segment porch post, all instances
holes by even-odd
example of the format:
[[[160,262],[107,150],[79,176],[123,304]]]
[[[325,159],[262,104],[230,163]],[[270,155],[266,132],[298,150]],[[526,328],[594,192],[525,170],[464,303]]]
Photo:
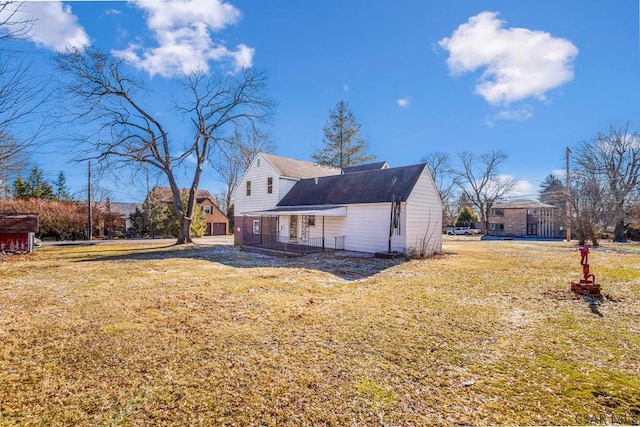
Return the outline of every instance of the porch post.
[[[322,224],[322,252],[326,251],[325,250],[325,216],[322,216],[323,219]]]

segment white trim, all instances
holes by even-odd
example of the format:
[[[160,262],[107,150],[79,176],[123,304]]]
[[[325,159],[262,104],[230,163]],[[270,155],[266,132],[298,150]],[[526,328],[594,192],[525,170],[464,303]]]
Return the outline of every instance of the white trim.
[[[316,206],[296,206],[294,207],[279,207],[270,210],[246,212],[241,214],[247,216],[259,216],[264,215],[279,216],[302,215],[328,216],[343,217],[347,216],[347,206],[334,206],[330,207]]]

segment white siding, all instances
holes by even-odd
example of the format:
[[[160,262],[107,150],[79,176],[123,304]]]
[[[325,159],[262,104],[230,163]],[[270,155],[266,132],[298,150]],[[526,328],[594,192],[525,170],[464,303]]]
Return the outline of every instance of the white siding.
[[[295,184],[298,180],[297,179],[289,178],[285,178],[281,177],[278,181],[278,201],[280,201],[289,191]],[[274,190],[275,192],[275,187]]]
[[[335,238],[338,237],[347,235],[346,226],[346,217],[324,217],[324,227],[325,247],[332,249],[335,248]],[[309,237],[311,238],[322,237],[323,233],[323,217],[319,216],[316,216],[315,221],[315,226],[309,226]]]
[[[407,248],[416,247],[422,244],[425,239],[427,246],[427,254],[437,253],[442,251],[442,214],[443,206],[427,167],[426,166],[407,201],[405,229],[406,229],[406,244]]]
[[[241,216],[247,212],[270,209],[274,208],[280,199],[280,190],[281,180],[277,173],[261,155],[258,155],[247,170],[239,184],[234,194],[235,216]],[[271,194],[267,194],[267,178],[273,178],[273,190]],[[247,181],[251,181],[251,196],[246,196],[246,185]],[[260,167],[256,166],[259,159],[260,161]]]
[[[373,253],[388,250],[388,241],[391,212],[391,203],[381,203],[377,204],[370,204],[348,205],[346,217],[324,217],[324,230],[325,244],[327,248],[335,248],[336,237],[344,236],[344,249],[348,250]],[[402,213],[401,222],[401,235],[394,235],[392,239],[392,250],[404,253],[404,227],[405,217]],[[309,226],[309,238],[319,238],[323,236],[323,216],[316,216],[314,226]],[[280,216],[280,231],[288,235],[289,216]],[[301,216],[298,216],[298,235],[301,235],[300,229],[302,222]],[[406,209],[403,203],[402,212]]]
[[[389,230],[391,218],[391,202],[387,203],[366,204],[350,205],[347,208],[346,226],[345,235],[345,249],[350,250],[374,253],[388,250],[389,240]],[[401,208],[401,235],[392,235],[391,248],[392,251],[404,252],[405,214],[405,205],[403,204]]]

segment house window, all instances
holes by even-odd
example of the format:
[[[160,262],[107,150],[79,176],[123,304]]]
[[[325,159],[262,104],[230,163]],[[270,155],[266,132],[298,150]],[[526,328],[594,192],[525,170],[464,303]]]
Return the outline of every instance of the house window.
[[[490,226],[490,230],[495,231],[500,230],[504,230],[504,224],[498,223],[491,223]]]
[[[504,210],[502,209],[492,209],[491,212],[491,216],[504,217]]]
[[[309,215],[308,218],[308,225],[311,226],[315,226],[315,215]]]
[[[204,207],[203,205],[203,212],[206,214],[211,214],[212,212],[212,207],[210,206],[205,205]]]
[[[273,192],[273,179],[272,177],[268,177],[267,180],[267,192],[268,194],[272,194]]]
[[[535,223],[531,223],[533,224],[527,224],[527,235],[534,236],[538,235],[537,230],[537,224]]]
[[[258,158],[257,161],[256,167],[260,167],[261,161],[260,163],[260,158]]]
[[[251,181],[247,181],[246,184],[246,194],[247,196],[251,196]]]
[[[260,220],[253,220],[253,234],[256,235],[260,234]]]

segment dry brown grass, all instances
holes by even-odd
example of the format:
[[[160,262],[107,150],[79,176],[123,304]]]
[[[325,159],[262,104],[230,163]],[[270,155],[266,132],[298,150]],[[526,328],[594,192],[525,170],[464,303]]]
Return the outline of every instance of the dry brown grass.
[[[585,301],[569,293],[569,282],[580,277],[579,255],[574,247],[560,243],[485,242],[469,239],[445,241],[445,253],[427,260],[406,262],[314,256],[291,260],[245,253],[229,247],[207,246],[181,248],[153,245],[113,245],[41,249],[34,255],[0,262],[0,425],[436,425],[539,425],[578,424],[583,414],[614,414],[640,417],[640,248],[627,246],[621,252],[613,246],[594,251],[589,260],[607,298],[597,307],[602,316],[593,313]]]

